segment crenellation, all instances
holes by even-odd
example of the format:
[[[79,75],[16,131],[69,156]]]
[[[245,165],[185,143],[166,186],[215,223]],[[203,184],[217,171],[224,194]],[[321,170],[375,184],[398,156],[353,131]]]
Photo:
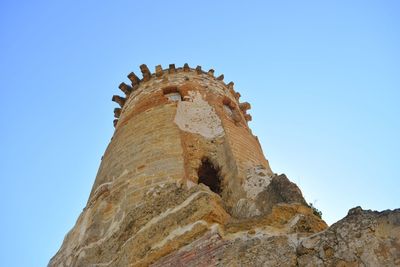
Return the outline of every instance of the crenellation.
[[[252,121],[252,116],[249,114],[244,114],[245,119],[247,122]]]
[[[143,77],[143,81],[145,81],[145,82],[150,80],[151,76],[151,73],[149,69],[146,64],[142,64],[141,66],[140,64],[140,69],[142,73]]]
[[[185,72],[189,72],[190,71],[190,67],[189,67],[188,63],[185,63],[183,67],[183,71]]]
[[[114,102],[115,102],[121,106],[119,107],[123,107],[126,101],[126,98],[116,95],[113,95],[112,100]]]
[[[155,73],[156,77],[161,77],[163,74],[163,70],[161,65],[157,65],[155,68]]]
[[[251,109],[251,107],[250,103],[246,102],[241,102],[243,103],[239,103],[239,108],[243,111],[241,112],[245,112],[250,109]]]
[[[235,92],[234,97],[235,95],[236,100],[239,101],[239,100],[241,96],[242,95],[238,92]]]
[[[169,74],[174,74],[176,71],[175,64],[169,64],[169,71],[168,69]]]
[[[235,93],[234,86],[234,82],[230,81],[232,82],[230,82],[226,85],[228,90],[233,97],[238,101],[240,97],[240,93],[236,92]]]
[[[115,118],[119,118],[122,110],[121,108],[115,108],[114,111],[114,116]]]
[[[119,85],[119,89],[127,96],[129,96],[133,89],[132,88],[132,87],[128,85],[123,82]]]
[[[140,81],[139,77],[133,72],[132,72],[127,75],[127,76],[130,81],[131,81],[132,87],[134,87],[138,85],[139,85]]]
[[[199,75],[203,73],[202,68],[202,67],[198,65],[195,70],[198,75]]]
[[[140,69],[143,75],[143,85],[138,77],[132,72],[128,76],[132,83],[132,87],[123,83],[120,84],[120,89],[126,94],[127,100],[135,102],[142,101],[138,99],[142,99],[141,95],[146,95],[151,94],[154,90],[151,88],[157,88],[160,83],[165,84],[176,82],[180,84],[184,82],[196,81],[207,88],[211,78],[215,82],[211,88],[211,89],[219,91],[217,93],[224,96],[227,90],[234,99],[238,100],[241,95],[233,90],[233,82],[226,84],[223,81],[223,74],[217,77],[214,77],[214,70],[210,69],[207,73],[202,71],[201,66],[197,66],[195,69],[191,69],[187,63],[182,67],[177,69],[174,64],[169,64],[169,68],[165,70],[159,65],[155,67],[155,72],[153,75],[149,70],[145,64],[140,65]],[[188,74],[185,76],[177,75],[172,77],[171,74],[178,74],[183,72]],[[131,108],[129,106],[127,110],[128,112]],[[197,76],[192,75],[197,73]],[[161,77],[163,79],[156,79]]]

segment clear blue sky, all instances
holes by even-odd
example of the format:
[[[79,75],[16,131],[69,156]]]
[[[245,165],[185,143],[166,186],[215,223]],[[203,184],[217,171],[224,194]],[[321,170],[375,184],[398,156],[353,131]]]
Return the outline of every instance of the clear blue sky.
[[[112,1],[21,1],[1,0],[0,5],[0,80],[1,99],[0,163],[1,175],[0,266],[45,266],[60,246],[65,234],[70,230],[85,205],[103,153],[113,133],[112,121],[115,104],[110,101],[112,94],[119,93],[118,85],[131,70],[140,73],[138,66],[145,62],[152,70],[155,65],[174,63],[180,66],[187,61],[190,66],[202,65],[203,69],[214,68],[217,74],[224,73],[226,81],[233,80],[243,99],[253,104],[251,129],[259,136],[265,153],[276,173],[285,173],[300,186],[307,200],[314,203],[323,213],[323,218],[330,224],[345,216],[349,208],[359,205],[366,209],[384,209],[400,207],[399,153],[400,149],[400,1]]]

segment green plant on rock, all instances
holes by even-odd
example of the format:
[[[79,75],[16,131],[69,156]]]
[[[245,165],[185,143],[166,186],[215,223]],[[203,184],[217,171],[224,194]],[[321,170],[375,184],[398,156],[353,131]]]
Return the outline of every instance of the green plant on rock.
[[[322,218],[322,212],[319,210],[318,210],[310,201],[309,206],[312,210],[314,215],[319,216],[317,217]]]

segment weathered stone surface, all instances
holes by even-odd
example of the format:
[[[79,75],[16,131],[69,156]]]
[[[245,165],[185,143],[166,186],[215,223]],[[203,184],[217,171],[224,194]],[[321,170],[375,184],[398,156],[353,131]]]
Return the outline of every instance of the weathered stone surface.
[[[357,214],[349,215],[326,230],[310,236],[303,236],[297,233],[278,232],[270,228],[266,230],[239,231],[235,229],[235,235],[211,231],[190,244],[156,261],[152,266],[400,266],[400,210],[380,212],[361,211]]]
[[[301,240],[297,248],[298,260],[299,265],[304,266],[400,266],[400,209],[392,211],[377,212],[375,211],[365,211],[358,207],[356,209],[352,209],[346,217],[333,225],[325,231],[314,236]]]
[[[256,201],[258,208],[264,213],[269,213],[276,204],[283,203],[299,203],[305,205],[307,205],[304,199],[300,190],[297,185],[289,181],[287,177],[283,174],[281,175],[277,175],[272,178],[270,183],[267,188],[258,194]]]
[[[192,70],[187,64],[182,68],[176,68],[172,63],[167,71],[157,66],[155,75],[151,74],[146,65],[140,65],[143,81],[132,73],[128,75],[134,87],[122,83],[119,88],[128,94],[126,98],[116,96],[112,99],[122,107],[114,110],[116,128],[112,139],[104,155],[88,202],[73,228],[67,235],[60,249],[50,262],[49,266],[299,266],[400,266],[400,210],[380,212],[365,211],[360,208],[352,209],[347,217],[328,228],[325,223],[306,203],[299,188],[284,175],[274,174],[263,154],[260,144],[247,125],[250,115],[245,113],[251,104],[238,102],[240,94],[233,90],[233,83],[225,84],[221,77],[215,78],[213,69],[204,73],[199,66]]]
[[[189,189],[184,189],[174,183],[165,184],[151,188],[141,197],[141,205],[134,206],[131,202],[136,191],[126,186],[121,187],[118,183],[112,183],[102,189],[99,196],[95,198],[93,203],[87,207],[78,220],[76,226],[67,236],[63,246],[60,251],[52,260],[50,265],[57,266],[64,264],[74,266],[84,266],[107,263],[112,266],[127,266],[134,263],[139,266],[146,265],[154,259],[164,255],[204,232],[215,224],[224,224],[230,217],[222,207],[220,198],[205,187],[197,185]]]

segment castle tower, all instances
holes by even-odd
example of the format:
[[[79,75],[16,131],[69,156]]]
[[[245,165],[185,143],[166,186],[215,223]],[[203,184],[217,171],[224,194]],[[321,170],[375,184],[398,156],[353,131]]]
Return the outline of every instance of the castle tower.
[[[194,242],[201,247],[208,242],[215,244],[229,240],[235,232],[256,231],[254,227],[276,227],[277,231],[288,231],[297,225],[297,220],[288,228],[287,224],[299,213],[305,220],[298,220],[307,230],[302,231],[310,234],[324,229],[327,225],[315,215],[305,202],[299,189],[283,175],[274,175],[257,139],[248,127],[250,103],[240,102],[240,94],[234,90],[232,82],[225,84],[223,75],[214,76],[214,70],[203,71],[200,66],[191,69],[186,63],[181,69],[172,64],[166,70],[157,65],[153,74],[145,64],[140,66],[142,78],[131,72],[128,76],[131,84],[121,83],[119,87],[125,96],[113,96],[112,100],[120,106],[114,110],[115,118],[115,132],[102,160],[95,182],[86,206],[73,229],[68,233],[60,250],[50,262],[49,266],[120,266],[175,265],[174,258],[164,262],[165,257]],[[221,250],[216,249],[215,253],[230,253],[228,249]],[[214,259],[212,252],[207,258]],[[193,266],[197,262],[186,262]],[[198,256],[200,262],[205,260]]]
[[[113,100],[121,106],[113,111],[116,118],[114,122],[116,129],[112,140],[105,154],[91,194],[91,199],[96,196],[102,187],[112,182],[128,183],[130,188],[135,189],[131,193],[136,196],[131,202],[139,205],[143,195],[149,188],[166,183],[174,183],[193,184],[204,183],[221,196],[227,208],[231,211],[239,199],[245,198],[246,192],[242,185],[246,185],[246,178],[250,175],[254,176],[247,186],[259,181],[254,178],[257,174],[263,177],[272,177],[272,172],[263,154],[257,137],[253,135],[247,123],[252,117],[247,113],[250,108],[250,103],[238,101],[241,95],[233,90],[233,82],[225,84],[222,75],[214,78],[214,70],[202,71],[200,66],[192,70],[187,64],[182,68],[176,68],[172,63],[167,70],[158,65],[152,75],[146,65],[140,66],[143,77],[141,81],[133,72],[128,75],[132,85],[121,83],[119,87],[126,95],[122,96],[113,96]],[[264,178],[259,180],[265,185],[268,181]]]

